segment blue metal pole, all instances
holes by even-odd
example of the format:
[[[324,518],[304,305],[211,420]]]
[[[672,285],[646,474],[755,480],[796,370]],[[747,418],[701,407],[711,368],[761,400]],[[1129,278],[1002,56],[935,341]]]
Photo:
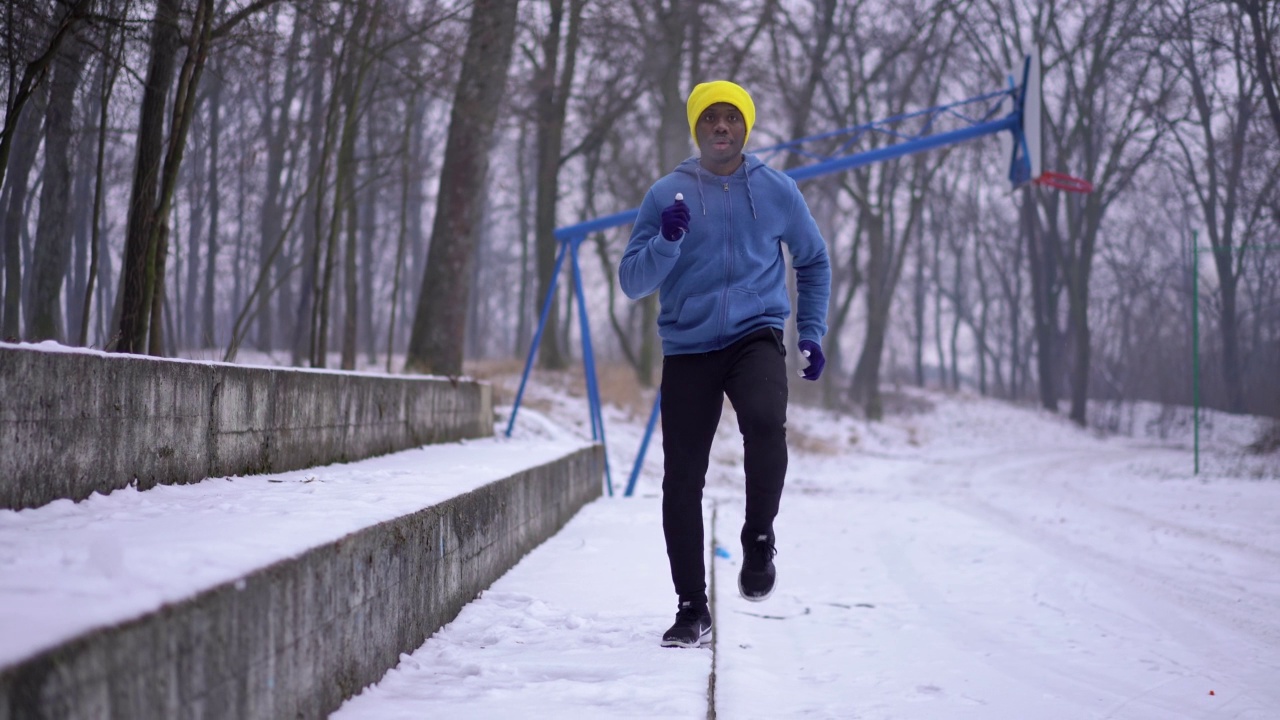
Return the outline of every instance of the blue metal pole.
[[[577,251],[579,246],[576,241],[571,241],[570,257],[573,287],[578,304],[578,314],[580,326],[584,377],[589,405],[592,439],[600,440],[598,417],[599,402],[597,385],[594,381],[593,355],[589,335],[589,325],[582,287]]]
[[[798,181],[836,172],[851,169],[924,151],[949,146],[1005,130],[1015,130],[1019,121],[1015,113],[1001,119],[990,121],[948,132],[904,142],[848,156],[793,169],[786,173]]]
[[[957,130],[907,141],[850,156],[824,161],[790,170],[786,173],[797,181],[870,164],[923,151],[947,146],[1006,130],[1015,133],[1015,142],[1021,142],[1021,114],[1016,110],[1003,118],[982,122]],[[638,207],[557,229],[554,234],[562,241],[585,236],[590,233],[632,223],[638,215]],[[773,146],[757,152],[788,148],[791,144],[848,132],[844,130]],[[949,107],[977,100],[984,100],[1009,94],[1006,90],[941,107]],[[902,115],[907,118],[941,109],[933,109]]]
[[[555,231],[555,236],[562,241],[573,241],[577,239],[583,239],[591,233],[627,224],[633,223],[639,212],[639,208],[633,208],[628,210],[576,224],[560,228]]]
[[[646,452],[660,414],[660,404],[661,396],[660,391],[656,396],[652,410],[646,428],[624,495],[628,497],[632,496],[638,479]]]
[[[522,397],[531,368],[538,349],[557,285],[558,275],[567,251],[569,243],[562,241],[550,280],[550,284],[542,310],[539,322],[525,365],[520,385],[512,409],[505,435],[510,438]]]
[[[577,251],[583,236],[571,242],[572,246],[571,257],[574,284],[578,305],[582,339],[584,371],[586,380],[592,425],[593,439],[598,439],[604,448],[604,458],[607,495],[613,497],[613,492],[601,403],[594,359],[594,352],[591,340],[590,328]]]

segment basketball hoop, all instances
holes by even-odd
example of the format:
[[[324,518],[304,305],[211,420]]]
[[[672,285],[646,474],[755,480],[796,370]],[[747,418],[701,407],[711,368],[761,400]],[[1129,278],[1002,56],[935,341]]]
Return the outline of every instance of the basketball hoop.
[[[1085,194],[1093,191],[1093,184],[1087,180],[1062,173],[1050,171],[1045,171],[1032,181],[1036,184],[1069,192]]]

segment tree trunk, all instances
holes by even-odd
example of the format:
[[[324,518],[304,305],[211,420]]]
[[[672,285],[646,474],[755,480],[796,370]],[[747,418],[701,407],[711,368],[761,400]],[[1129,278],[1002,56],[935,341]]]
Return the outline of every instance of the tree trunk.
[[[886,231],[883,216],[873,215],[865,218],[868,235],[868,257],[866,274],[867,322],[862,351],[856,364],[850,391],[850,399],[862,406],[868,419],[878,420],[883,418],[883,408],[878,385],[880,374],[880,368],[888,322],[889,302],[887,295],[889,291],[889,259],[886,255]]]
[[[515,34],[517,3],[510,0],[477,0],[473,7],[466,50],[453,105],[441,176],[446,179],[439,190],[431,243],[406,361],[406,371],[456,375],[461,374],[471,261],[474,255],[479,208],[483,205],[480,194],[486,192],[486,178],[492,133],[505,88]]]
[[[344,370],[354,370],[356,365],[359,308],[360,304],[358,281],[358,266],[360,230],[359,204],[356,191],[356,180],[357,170],[354,157],[354,147],[343,160],[349,167],[343,174],[346,182],[344,197],[346,220],[347,245],[344,254],[344,270],[343,279],[344,307],[340,367]]]
[[[416,181],[413,173],[415,153],[412,132],[417,128],[419,113],[418,97],[415,91],[408,98],[406,104],[406,120],[401,141],[401,191],[395,260],[389,301],[390,313],[387,328],[386,372],[391,373],[397,327],[397,312],[399,305],[401,279],[404,265],[409,222],[411,189]]]
[[[959,347],[958,338],[961,325],[963,319],[969,311],[964,293],[963,257],[963,248],[954,247],[953,259],[954,263],[952,296],[953,302],[953,312],[949,339],[950,361],[950,387],[957,392],[960,388],[961,382],[959,368]]]
[[[561,53],[561,29],[564,22],[564,0],[550,0],[547,32],[542,42],[542,61],[536,72],[535,83],[537,94],[535,107],[537,120],[535,184],[536,191],[534,232],[536,238],[539,300],[544,299],[555,280],[552,276],[559,247],[554,231],[556,227],[559,180],[567,102],[573,85],[581,17],[585,0],[570,0],[568,24],[564,46],[564,64],[562,68],[558,64]],[[548,369],[563,369],[568,363],[564,345],[558,341],[561,323],[558,297],[553,297],[539,351],[541,366]]]
[[[1097,197],[1089,196],[1079,200],[1081,207],[1078,212],[1082,215],[1075,263],[1068,274],[1069,286],[1069,320],[1073,341],[1072,389],[1070,419],[1082,427],[1086,426],[1089,382],[1091,374],[1091,350],[1092,340],[1088,314],[1092,263],[1103,210]]]
[[[530,199],[535,193],[536,180],[530,180],[528,168],[529,160],[527,123],[521,123],[517,148],[516,169],[518,181],[518,234],[520,254],[519,263],[520,280],[517,293],[516,326],[514,338],[513,356],[518,358],[526,355],[531,341],[531,317],[533,313],[540,313],[540,308],[537,303],[530,300],[530,248],[533,229],[530,220],[532,205]]]
[[[564,109],[557,101],[557,71],[563,15],[563,0],[550,0],[547,33],[542,42],[542,64],[537,68],[534,81],[537,91],[535,105],[536,113],[535,218],[534,227],[537,261],[539,310],[557,278],[553,277],[560,242],[554,237],[557,204],[559,195],[558,174],[563,139]],[[565,369],[568,361],[560,340],[560,305],[558,291],[552,298],[544,323],[539,350],[540,367],[552,370]],[[565,284],[557,282],[557,288],[564,288]]]
[[[309,363],[313,356],[314,336],[315,329],[312,321],[321,250],[320,237],[325,193],[329,146],[328,131],[333,104],[325,104],[325,62],[333,50],[331,35],[317,24],[312,27],[314,34],[311,44],[316,50],[311,59],[312,84],[310,90],[307,159],[306,173],[314,190],[306,194],[305,218],[302,230],[301,275],[294,326],[293,365],[300,366],[305,358]]]
[[[98,109],[98,119],[93,201],[90,225],[90,256],[83,302],[83,311],[80,329],[80,345],[87,345],[89,341],[89,327],[92,302],[101,262],[103,281],[100,285],[103,296],[109,284],[109,265],[101,261],[101,226],[100,219],[104,190],[107,124],[109,119],[110,101],[121,64],[124,41],[121,35],[119,44],[113,49],[109,37],[104,51]],[[103,333],[102,317],[105,313],[105,302],[100,301],[98,305],[99,315],[99,333]]]
[[[358,29],[363,22],[367,8],[358,4],[355,16],[334,68],[333,92],[325,120],[318,176],[315,182],[317,242],[316,255],[317,273],[312,305],[309,360],[312,367],[322,368],[327,366],[329,320],[329,308],[333,270],[336,262],[337,244],[344,202],[343,193],[346,186],[342,174],[346,168],[340,156],[337,163],[333,186],[332,206],[328,223],[324,221],[324,199],[331,150],[339,130],[336,126],[344,105],[349,107],[349,91],[355,80],[349,67],[358,36]],[[346,140],[346,122],[355,120],[349,111],[343,122],[342,142]]]
[[[927,286],[925,280],[925,256],[923,243],[917,243],[915,258],[916,262],[912,293],[912,316],[913,334],[911,339],[914,371],[916,386],[921,388],[925,386],[924,364],[923,360],[926,331],[925,321],[927,298]]]
[[[376,365],[376,333],[374,297],[375,245],[378,225],[377,202],[380,190],[372,164],[366,164],[368,177],[360,197],[360,215],[359,312],[358,334],[360,346],[365,353],[370,366]],[[378,147],[373,123],[366,123],[366,152],[369,157],[377,157]],[[380,80],[374,80],[375,88]],[[372,104],[372,97],[366,100]]]
[[[200,327],[199,346],[212,348],[217,346],[215,321],[217,262],[219,247],[219,233],[221,198],[220,165],[221,105],[223,83],[221,78],[215,78],[209,100],[209,185],[208,189],[209,221],[206,236],[207,243],[203,297]],[[194,295],[194,286],[188,290]],[[188,321],[196,323],[192,316]]]
[[[286,55],[287,64],[281,96],[277,99],[272,96],[274,87],[270,79],[270,70],[262,83],[264,108],[262,126],[266,155],[262,208],[259,217],[261,231],[259,261],[260,268],[279,237],[283,223],[284,205],[285,199],[282,194],[282,177],[284,173],[288,134],[292,129],[290,118],[297,91],[297,65],[295,61],[307,23],[295,19]],[[276,310],[271,301],[271,290],[258,301],[256,346],[264,350],[274,349],[280,345],[279,336],[288,336],[276,330],[274,314]],[[284,319],[291,310],[291,303],[283,298],[280,330],[284,329]],[[275,268],[277,283],[281,280],[283,269],[278,264]]]
[[[264,114],[264,136],[267,140],[267,173],[260,221],[264,237],[279,238],[283,222],[284,208],[289,196],[288,189],[282,185],[281,178],[287,168],[291,178],[301,175],[296,152],[293,166],[286,166],[285,160],[291,135],[302,130],[292,122],[294,104],[298,102],[300,65],[298,58],[308,23],[295,20],[286,54],[287,64],[281,97],[274,103],[274,108]],[[296,261],[293,252],[280,253],[273,270],[274,276],[273,289],[279,293],[274,302],[270,289],[262,300],[262,306],[275,315],[271,323],[273,337],[265,341],[273,349],[294,350],[294,340],[299,334],[296,311],[298,299],[294,294],[295,286],[287,277]],[[304,247],[306,242],[296,242],[292,236],[289,240],[292,248]]]
[[[89,170],[95,166],[95,143],[90,140],[95,136],[91,133],[92,125],[88,119],[96,116],[97,100],[101,95],[101,87],[94,87],[94,91],[84,94],[82,110],[83,117],[79,125],[72,193],[69,209],[72,220],[72,250],[71,265],[65,279],[63,300],[66,312],[65,338],[68,344],[79,344],[79,332],[81,328],[89,261],[89,248],[92,235],[93,197],[93,184],[94,174]],[[92,65],[86,64],[86,75],[90,70]]]
[[[26,210],[29,178],[40,144],[39,132],[41,124],[39,116],[43,109],[43,92],[34,97],[36,107],[24,115],[14,130],[17,148],[12,157],[12,170],[8,174],[5,190],[6,203],[4,210],[3,237],[5,265],[5,284],[3,321],[0,338],[16,341],[20,335],[21,322],[20,317],[23,289],[23,259],[21,238],[26,226]]]
[[[153,239],[154,280],[152,284],[151,313],[151,338],[148,351],[152,356],[164,356],[176,350],[173,341],[166,344],[162,331],[166,317],[172,328],[172,313],[167,311],[166,267],[169,239],[173,229],[173,198],[176,192],[187,139],[196,110],[200,81],[207,59],[214,18],[213,0],[198,0],[189,34],[184,61],[178,77],[170,123],[170,132],[164,162],[155,221],[156,233]]]
[[[190,347],[196,347],[199,343],[197,318],[201,268],[199,247],[206,228],[205,214],[207,210],[207,197],[209,185],[208,172],[208,140],[206,136],[206,122],[197,110],[193,125],[195,136],[193,143],[200,151],[194,154],[186,175],[189,216],[187,239],[186,274],[185,282],[178,285],[178,304],[182,309],[179,325],[182,329],[180,335],[181,342]],[[212,83],[217,83],[216,73]],[[176,262],[182,261],[175,257]]]
[[[72,226],[72,217],[68,210],[72,184],[72,139],[76,92],[79,84],[83,63],[83,50],[79,42],[72,38],[64,43],[55,62],[45,123],[45,162],[40,202],[41,210],[37,228],[30,299],[27,308],[27,337],[32,340],[63,339],[64,317],[61,305],[62,285],[70,261]]]
[[[1227,394],[1227,406],[1233,413],[1245,413],[1245,399],[1240,348],[1238,305],[1238,271],[1231,267],[1234,259],[1227,252],[1214,252],[1214,258],[1218,271],[1220,290],[1219,322],[1221,327],[1223,360],[1222,365],[1223,379]],[[1223,266],[1227,266],[1227,270],[1223,272]]]
[[[157,0],[150,45],[150,60],[140,110],[136,161],[128,217],[122,275],[123,295],[121,302],[119,337],[116,349],[126,353],[140,353],[145,349],[150,317],[150,308],[155,279],[154,274],[155,228],[161,166],[164,148],[165,111],[174,73],[179,42],[179,22],[180,0]]]
[[[946,354],[943,341],[944,336],[943,327],[943,302],[945,293],[942,281],[942,257],[941,252],[943,244],[941,233],[936,233],[934,237],[931,268],[935,290],[933,309],[934,348],[936,356],[936,367],[938,387],[946,388]]]
[[[368,51],[376,24],[374,8],[362,3],[357,9],[346,43],[344,54],[355,66],[355,72],[347,74],[343,96],[344,118],[339,146],[333,211],[322,296],[321,340],[318,344],[320,354],[325,352],[328,327],[331,278],[336,262],[339,236],[342,232],[345,218],[348,243],[344,255],[343,278],[343,317],[340,344],[340,368],[352,371],[355,366],[358,307],[358,290],[357,286],[358,228],[356,185],[358,171],[355,158],[355,149],[359,130],[360,102],[369,65]]]
[[[1037,369],[1040,402],[1044,409],[1057,413],[1059,394],[1058,388],[1057,341],[1058,336],[1057,317],[1057,266],[1053,253],[1046,251],[1041,240],[1042,232],[1036,208],[1035,189],[1029,185],[1023,190],[1022,217],[1022,234],[1027,247],[1033,305],[1033,323],[1036,341]]]
[[[982,241],[977,239],[978,245],[974,250],[974,268],[981,309],[980,315],[973,327],[976,336],[978,348],[978,385],[980,395],[984,396],[988,395],[988,379],[987,362],[990,355],[997,378],[999,374],[999,361],[992,351],[988,343],[989,314],[991,303],[988,284],[985,274],[982,253]]]
[[[170,231],[170,225],[167,218],[162,218],[153,241],[155,248],[153,273],[155,278],[153,293],[151,297],[147,354],[158,357],[165,355],[165,344],[163,320],[166,302],[165,268]]]
[[[922,221],[923,201],[940,160],[934,157],[928,165],[924,156],[916,156],[912,161],[911,198],[908,204],[906,221],[902,223],[897,238],[891,236],[881,209],[864,203],[862,208],[863,220],[867,227],[868,257],[866,275],[867,328],[862,351],[856,366],[849,392],[850,399],[862,406],[868,419],[879,420],[883,418],[883,405],[879,385],[885,336],[888,330],[893,297],[913,239],[917,235],[916,224]],[[889,202],[894,174],[881,176],[882,202]]]

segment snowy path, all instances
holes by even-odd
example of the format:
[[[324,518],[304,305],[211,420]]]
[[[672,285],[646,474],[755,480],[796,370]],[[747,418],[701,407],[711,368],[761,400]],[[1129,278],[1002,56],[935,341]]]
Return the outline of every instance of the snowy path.
[[[655,499],[603,499],[586,506],[564,529],[525,558],[412,655],[402,655],[400,665],[374,687],[352,699],[330,717],[336,720],[414,720],[431,717],[503,720],[514,718],[653,718],[699,720],[706,717],[711,653],[705,650],[677,651],[661,648],[656,641],[674,614],[674,600],[669,597],[670,582],[662,541],[660,505]]]
[[[1187,455],[1124,441],[1103,442],[1079,436],[1063,444],[988,452],[954,449],[888,458],[863,455],[837,473],[833,463],[799,463],[778,524],[780,585],[768,611],[731,596],[718,603],[717,718],[1124,718],[1280,718],[1280,535],[1280,487],[1275,482],[1199,481],[1176,476]],[[720,539],[732,548],[737,530],[724,520],[734,513],[721,504]],[[722,577],[736,572],[736,560],[720,560]],[[753,616],[766,611],[783,620]]]
[[[1190,476],[1186,450],[1120,439],[1100,440],[1056,418],[988,401],[943,400],[934,412],[871,426],[806,410],[793,411],[791,425],[797,430],[778,532],[778,590],[769,601],[753,605],[737,597],[741,449],[731,419],[721,427],[708,480],[709,506],[715,506],[717,539],[728,556],[715,558],[715,651],[663,650],[656,641],[671,619],[671,593],[663,556],[656,499],[661,465],[660,446],[646,464],[638,499],[601,499],[530,556],[378,685],[344,707],[336,718],[412,718],[436,713],[467,718],[707,717],[705,674],[714,667],[713,709],[717,720],[1010,718],[1147,720],[1280,717],[1280,484],[1272,480]],[[614,419],[610,440],[633,443],[640,428]]]

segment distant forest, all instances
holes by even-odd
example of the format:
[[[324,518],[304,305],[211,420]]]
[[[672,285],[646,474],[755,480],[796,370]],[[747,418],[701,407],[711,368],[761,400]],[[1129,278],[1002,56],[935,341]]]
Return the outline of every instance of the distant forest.
[[[693,153],[684,100],[698,81],[731,78],[751,91],[759,112],[748,151],[1001,90],[1027,53],[1043,62],[1043,167],[1091,180],[1094,192],[1080,195],[1031,184],[1012,190],[995,137],[808,180],[801,186],[827,240],[833,269],[827,375],[817,387],[792,388],[802,400],[879,415],[892,384],[928,385],[1041,404],[1085,425],[1088,400],[1137,400],[1189,405],[1197,365],[1205,404],[1228,412],[1280,415],[1280,8],[1265,0],[746,0],[524,0],[3,0],[0,40],[4,109],[0,159],[0,339],[86,346],[117,352],[226,359],[250,347],[295,366],[461,375],[465,361],[526,357],[558,256],[554,228],[636,207],[651,183]],[[617,291],[615,271],[630,229],[593,234],[581,245],[580,266],[597,361],[630,365],[643,385],[654,385],[661,368],[654,297],[631,303]],[[561,370],[580,360],[579,313],[565,269],[560,275],[537,362]],[[782,153],[770,164],[791,169],[814,159]],[[868,133],[860,150],[897,141],[890,133]]]

